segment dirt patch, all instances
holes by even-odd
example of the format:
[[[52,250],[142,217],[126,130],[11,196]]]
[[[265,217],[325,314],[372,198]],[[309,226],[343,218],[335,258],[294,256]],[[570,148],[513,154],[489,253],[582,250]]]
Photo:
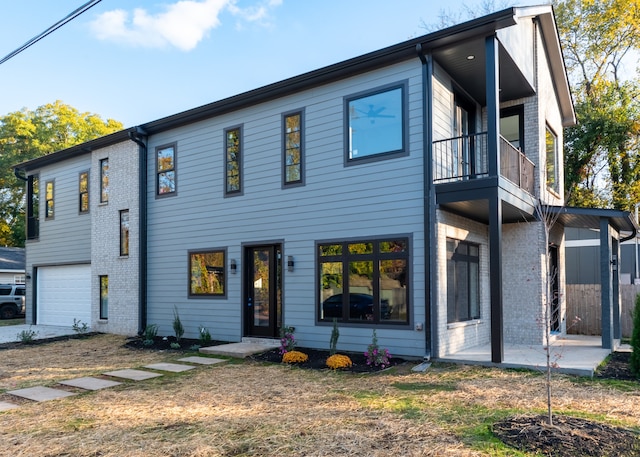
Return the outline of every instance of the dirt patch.
[[[634,381],[638,381],[640,380],[631,372],[630,365],[631,352],[613,352],[610,356],[605,366],[599,369],[595,374],[595,378],[606,379],[610,379]]]

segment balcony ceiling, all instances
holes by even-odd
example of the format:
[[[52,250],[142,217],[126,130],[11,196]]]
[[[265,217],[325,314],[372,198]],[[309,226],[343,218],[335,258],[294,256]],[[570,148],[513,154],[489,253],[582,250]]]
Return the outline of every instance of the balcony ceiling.
[[[486,106],[486,65],[485,38],[481,36],[454,43],[433,50],[433,58],[458,84],[464,90],[469,94],[482,106]],[[499,44],[500,92],[500,102],[534,95],[534,90],[503,47]],[[469,55],[475,58],[469,59]]]

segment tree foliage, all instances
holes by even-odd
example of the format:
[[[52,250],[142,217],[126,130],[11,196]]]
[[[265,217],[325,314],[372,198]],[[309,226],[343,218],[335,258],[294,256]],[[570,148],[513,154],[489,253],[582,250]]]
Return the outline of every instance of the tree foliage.
[[[90,113],[82,113],[73,107],[57,101],[39,107],[32,111],[26,108],[0,117],[0,245],[13,246],[24,246],[24,182],[14,177],[13,166],[24,161],[31,160],[122,129],[123,125],[119,122],[111,119],[104,120],[98,115]]]

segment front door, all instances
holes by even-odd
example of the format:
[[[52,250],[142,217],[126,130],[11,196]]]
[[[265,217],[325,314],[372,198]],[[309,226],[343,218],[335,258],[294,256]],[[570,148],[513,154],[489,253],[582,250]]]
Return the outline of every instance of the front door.
[[[281,263],[281,245],[266,245],[264,246],[254,246],[245,248],[245,329],[245,336],[270,337],[277,337],[281,321],[281,278],[282,274]]]

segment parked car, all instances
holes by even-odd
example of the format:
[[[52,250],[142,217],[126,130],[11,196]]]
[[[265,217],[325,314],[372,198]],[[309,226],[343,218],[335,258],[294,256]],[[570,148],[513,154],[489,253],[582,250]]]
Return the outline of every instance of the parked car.
[[[373,316],[373,296],[369,294],[357,293],[349,293],[349,319],[370,319],[369,316]],[[340,319],[343,315],[342,310],[343,294],[336,294],[326,299],[322,304],[324,318],[330,318],[335,317]],[[381,315],[382,319],[388,319],[391,313],[391,309],[387,299],[381,300]]]
[[[25,315],[25,286],[21,284],[0,284],[0,319],[12,319],[19,315]]]

